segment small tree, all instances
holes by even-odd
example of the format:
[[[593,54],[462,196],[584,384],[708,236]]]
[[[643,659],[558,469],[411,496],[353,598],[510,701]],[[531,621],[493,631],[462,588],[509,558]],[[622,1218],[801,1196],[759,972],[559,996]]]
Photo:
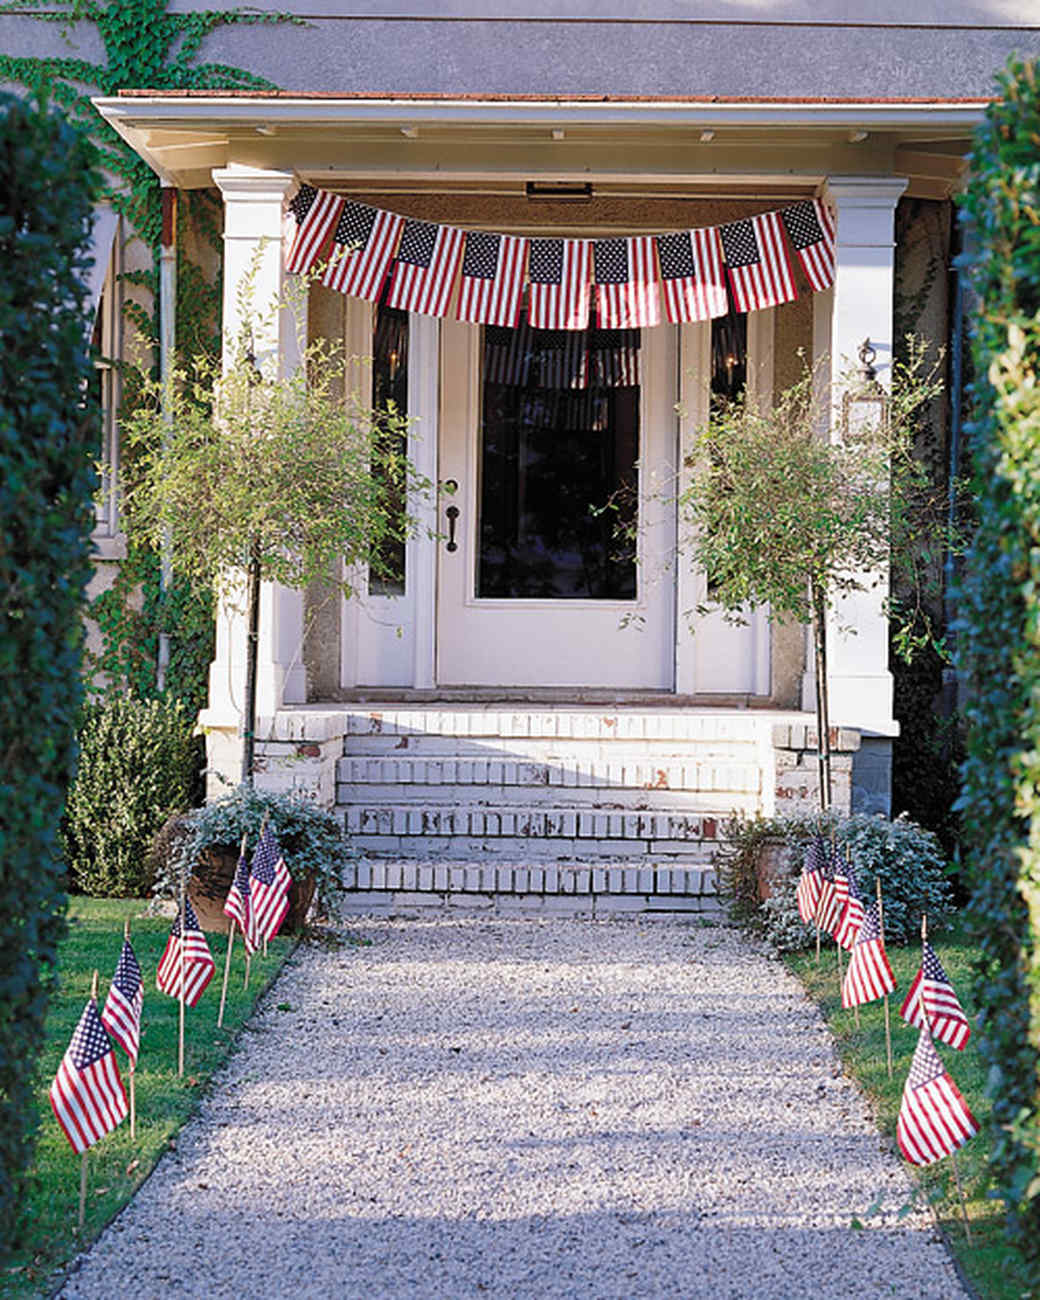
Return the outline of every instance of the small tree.
[[[733,621],[745,621],[750,608],[767,605],[771,621],[809,624],[813,631],[822,810],[830,807],[829,705],[827,687],[827,614],[839,610],[842,597],[880,585],[890,563],[910,573],[902,588],[920,594],[930,555],[944,526],[943,502],[936,500],[926,472],[913,455],[913,438],[919,414],[940,389],[936,366],[928,367],[925,345],[911,339],[906,362],[895,363],[885,418],[856,422],[852,430],[832,433],[832,393],[819,372],[809,368],[768,407],[745,395],[716,405],[685,464],[686,479],[680,497],[680,554],[708,573],[708,599],[699,614],[716,607]],[[896,622],[897,642],[908,655],[934,635],[922,600],[898,607],[886,596],[888,612]]]
[[[364,564],[377,573],[384,569],[391,542],[408,536],[415,523],[400,503],[428,486],[414,472],[404,452],[406,421],[392,408],[373,412],[347,385],[348,368],[339,345],[319,339],[301,348],[301,364],[289,375],[279,374],[277,356],[260,366],[254,355],[254,338],[271,335],[272,316],[293,306],[274,304],[264,316],[252,310],[252,284],[258,260],[239,289],[246,324],[222,373],[207,357],[177,369],[165,386],[141,378],[144,400],[123,424],[132,459],[126,478],[125,522],[128,534],[156,546],[167,545],[175,574],[213,584],[222,598],[245,610],[248,629],[242,780],[252,781],[260,582],[268,580],[299,590],[321,580],[350,595],[350,570]]]

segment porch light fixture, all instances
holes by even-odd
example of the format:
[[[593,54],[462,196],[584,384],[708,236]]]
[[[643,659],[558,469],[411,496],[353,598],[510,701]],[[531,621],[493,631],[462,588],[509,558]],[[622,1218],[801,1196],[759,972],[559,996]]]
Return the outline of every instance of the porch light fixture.
[[[527,200],[538,201],[545,200],[554,201],[577,201],[581,202],[591,200],[593,196],[593,187],[591,183],[576,184],[570,183],[535,182],[527,181],[525,188]]]
[[[857,382],[846,390],[843,396],[842,431],[844,437],[861,437],[872,433],[883,432],[887,424],[889,405],[888,394],[878,380],[874,364],[876,352],[867,338],[860,346],[858,352],[860,367]]]
[[[418,137],[419,133],[418,127],[414,126],[403,126],[400,129],[402,135],[409,139],[415,139]]]
[[[565,130],[561,128],[554,128],[551,132],[551,138],[555,141],[561,141],[565,139]]]
[[[700,143],[709,143],[713,141],[715,137],[715,131],[710,129],[701,130],[700,137]]]
[[[849,131],[848,136],[849,143],[860,143],[864,141],[868,138],[869,132],[863,129],[854,129]]]

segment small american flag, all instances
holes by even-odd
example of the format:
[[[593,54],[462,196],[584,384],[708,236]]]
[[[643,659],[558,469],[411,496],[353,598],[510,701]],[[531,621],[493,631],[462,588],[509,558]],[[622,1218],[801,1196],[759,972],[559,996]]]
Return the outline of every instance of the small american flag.
[[[257,937],[268,940],[276,935],[289,907],[288,891],[292,882],[274,832],[269,824],[265,824],[253,856],[249,880],[251,890]]]
[[[784,227],[814,291],[826,290],[833,282],[835,269],[835,225],[830,209],[818,199],[812,199],[780,211]]]
[[[98,1013],[96,1000],[91,997],[85,1008],[49,1091],[49,1097],[56,1119],[76,1153],[82,1153],[115,1128],[128,1114],[128,1102],[117,1065],[115,1053]]]
[[[493,325],[516,326],[519,317],[529,239],[490,233],[466,232],[457,316],[460,321]]]
[[[126,1052],[132,1067],[136,1065],[139,1051],[141,1020],[143,1001],[143,981],[141,971],[133,949],[128,939],[124,940],[106,1002],[101,1013],[101,1020],[108,1033]]]
[[[874,902],[865,908],[863,920],[856,938],[842,987],[842,1005],[846,1009],[876,1000],[895,989],[896,983],[886,954],[878,904]]]
[[[320,191],[308,185],[302,185],[289,206],[297,222],[296,236],[286,264],[287,270],[294,273],[305,273],[310,270],[319,257],[337,225],[345,200],[325,191]]]
[[[822,874],[820,896],[817,909],[817,922],[821,930],[831,935],[836,930],[847,898],[847,881],[843,877],[839,882],[836,864],[831,849],[825,845],[825,863]]]
[[[738,311],[752,311],[767,308],[796,299],[796,292],[789,257],[784,241],[778,213],[772,212],[722,226],[720,230],[734,302]]]
[[[727,314],[728,297],[723,266],[721,237],[717,228],[709,228],[656,236],[666,317],[669,322],[701,321]]]
[[[405,223],[387,297],[387,305],[404,310],[443,318],[446,314],[463,246],[463,232],[455,228],[409,219]]]
[[[864,905],[856,884],[854,869],[850,866],[847,872],[847,899],[834,937],[837,943],[846,950],[852,950],[864,918]]]
[[[535,355],[537,363],[538,386],[542,388],[574,390],[586,389],[589,385],[589,337],[587,332],[581,331],[553,330],[549,331],[539,331],[535,336]]]
[[[175,917],[166,946],[158,967],[156,984],[159,990],[179,1000],[183,968],[184,998],[186,1005],[193,1007],[197,1004],[214,973],[214,963],[208,945],[190,901],[185,900],[185,926],[182,940],[180,913]]]
[[[597,287],[600,325],[606,329],[624,329],[655,326],[660,323],[660,304],[653,235],[593,240],[594,278]]]
[[[236,868],[233,880],[223,908],[224,913],[231,919],[232,927],[237,922],[241,930],[247,953],[252,954],[259,946],[257,930],[251,895],[249,871],[245,850],[243,846]]]
[[[404,222],[403,217],[356,202],[345,202],[336,226],[329,264],[321,280],[328,287],[350,296],[372,301],[379,298]]]
[[[484,379],[486,383],[507,386],[524,386],[528,383],[532,360],[531,331],[523,323],[516,328],[489,326],[484,333]]]
[[[837,940],[844,914],[846,910],[850,894],[850,880],[846,865],[841,859],[836,857],[833,875],[833,900],[830,917],[830,923],[826,928],[831,937]],[[836,848],[831,849],[837,855]]]
[[[934,1037],[959,1050],[963,1049],[970,1036],[970,1025],[957,996],[936,954],[928,942],[924,940],[921,966],[914,978],[900,1012],[904,1020],[915,1027],[929,1026]]]
[[[529,260],[529,323],[534,329],[586,330],[589,319],[590,293],[589,287],[592,263],[592,244],[591,240],[532,239]]]
[[[807,924],[813,924],[816,919],[827,862],[826,846],[821,836],[816,836],[807,849],[796,890],[797,905],[802,920]]]
[[[897,1142],[904,1157],[914,1165],[928,1165],[951,1154],[979,1131],[979,1125],[958,1088],[947,1072],[937,1052],[928,1029],[924,1027],[921,1031],[904,1091],[897,1124]]]

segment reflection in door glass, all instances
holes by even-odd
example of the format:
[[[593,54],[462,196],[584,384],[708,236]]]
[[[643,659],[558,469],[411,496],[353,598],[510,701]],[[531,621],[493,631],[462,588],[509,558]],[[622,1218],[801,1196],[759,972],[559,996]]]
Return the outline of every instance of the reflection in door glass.
[[[583,599],[626,600],[636,596],[635,547],[619,535],[635,524],[640,407],[640,331],[546,331],[530,329],[524,321],[517,329],[488,327],[484,333],[479,542],[476,595],[485,598]]]
[[[392,410],[401,416],[407,417],[409,320],[408,313],[380,303],[376,311],[373,334],[372,382],[373,411]],[[402,493],[395,493],[387,505],[393,516],[401,521],[399,528],[385,538],[369,570],[368,587],[370,595],[399,596],[405,595],[405,518],[406,504]],[[406,435],[402,433],[397,451],[402,457],[406,451]]]

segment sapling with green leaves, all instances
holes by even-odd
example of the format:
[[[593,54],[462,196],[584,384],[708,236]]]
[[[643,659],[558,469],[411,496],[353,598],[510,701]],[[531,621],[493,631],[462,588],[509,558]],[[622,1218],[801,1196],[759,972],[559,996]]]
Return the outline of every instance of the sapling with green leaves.
[[[392,406],[374,411],[351,387],[358,361],[345,358],[337,342],[299,339],[299,364],[283,374],[277,349],[257,361],[258,340],[277,338],[277,315],[295,310],[293,303],[277,303],[259,311],[253,304],[253,285],[262,249],[238,289],[242,331],[228,346],[223,369],[205,356],[176,366],[166,385],[140,376],[143,399],[124,421],[124,439],[130,451],[125,478],[124,521],[129,537],[167,548],[175,574],[212,585],[229,607],[244,610],[248,627],[242,780],[252,781],[259,590],[263,580],[302,590],[317,582],[348,597],[352,592],[351,576],[363,567],[383,577],[392,543],[409,537],[417,523],[401,502],[414,501],[430,487],[414,470],[406,454],[406,421]]]
[[[765,608],[772,622],[810,625],[813,634],[822,811],[830,806],[829,710],[827,688],[827,616],[840,618],[843,597],[882,586],[895,645],[905,655],[939,640],[923,590],[934,568],[928,557],[949,544],[945,508],[914,452],[914,438],[927,406],[942,389],[939,365],[923,342],[909,338],[904,358],[894,363],[886,412],[874,420],[857,419],[852,430],[843,430],[839,394],[860,382],[855,376],[844,378],[833,394],[819,366],[804,366],[802,376],[766,406],[747,394],[714,404],[709,420],[686,455],[679,498],[680,558],[708,574],[707,598],[696,614],[718,609],[735,622],[746,621],[750,609]],[[900,579],[892,585],[907,596],[897,601],[888,594],[889,570]]]

